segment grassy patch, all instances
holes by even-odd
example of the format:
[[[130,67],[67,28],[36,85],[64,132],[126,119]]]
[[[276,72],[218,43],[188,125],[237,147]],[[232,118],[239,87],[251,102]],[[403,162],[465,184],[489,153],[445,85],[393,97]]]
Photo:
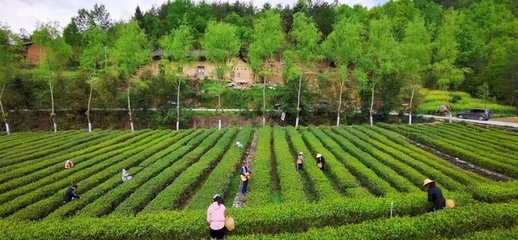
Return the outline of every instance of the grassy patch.
[[[458,100],[452,104],[453,113],[456,114],[457,112],[465,110],[471,108],[487,108],[491,110],[495,115],[502,116],[508,116],[517,114],[517,109],[511,106],[507,106],[498,104],[493,102],[485,102],[484,99],[480,99],[471,97],[468,93],[457,91],[452,93],[453,98]],[[427,114],[433,114],[436,112],[438,105],[447,105],[448,103],[447,99],[449,95],[446,91],[434,90],[429,90],[425,92],[425,99],[423,103],[417,107],[417,112]]]

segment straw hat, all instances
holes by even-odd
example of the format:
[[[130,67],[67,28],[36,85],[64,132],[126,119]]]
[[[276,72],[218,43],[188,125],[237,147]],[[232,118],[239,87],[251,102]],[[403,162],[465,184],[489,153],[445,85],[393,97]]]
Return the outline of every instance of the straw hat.
[[[423,187],[427,185],[428,184],[435,182],[434,181],[430,179],[425,179],[423,182]]]
[[[316,156],[316,158],[318,158],[322,156],[319,152]]]

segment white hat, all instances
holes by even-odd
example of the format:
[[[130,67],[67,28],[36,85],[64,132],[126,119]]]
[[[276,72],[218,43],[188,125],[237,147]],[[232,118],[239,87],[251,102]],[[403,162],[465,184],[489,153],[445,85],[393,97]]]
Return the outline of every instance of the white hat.
[[[297,154],[302,155],[303,155],[303,152],[300,152]]]
[[[425,179],[423,182],[423,187],[427,185],[428,184],[435,182],[434,181],[430,179]]]
[[[219,197],[221,198],[220,194],[215,194],[213,197],[213,199],[217,199],[215,198]]]
[[[319,152],[316,156],[318,158],[322,156]]]

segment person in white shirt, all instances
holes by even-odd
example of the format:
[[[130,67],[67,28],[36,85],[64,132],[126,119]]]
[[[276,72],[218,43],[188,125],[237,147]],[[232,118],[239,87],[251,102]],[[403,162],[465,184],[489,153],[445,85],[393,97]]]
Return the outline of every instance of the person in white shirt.
[[[125,182],[131,179],[132,178],[126,170],[127,169],[122,169],[122,181]]]

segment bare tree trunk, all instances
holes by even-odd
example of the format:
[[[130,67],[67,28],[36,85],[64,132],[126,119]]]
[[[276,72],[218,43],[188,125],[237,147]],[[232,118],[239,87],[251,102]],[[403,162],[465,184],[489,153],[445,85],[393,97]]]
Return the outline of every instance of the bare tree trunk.
[[[451,87],[447,87],[450,88],[447,90],[449,90],[448,92],[449,96],[447,100],[448,106],[448,122],[451,123],[452,123],[452,105],[451,100],[452,94],[451,90],[452,91]]]
[[[265,114],[266,116],[266,111],[265,107],[266,103],[266,95],[265,91],[266,87],[266,75],[263,79],[263,109],[262,114],[263,114],[262,118],[262,122],[263,126],[264,127],[266,123]]]
[[[90,132],[92,131],[92,127],[91,123],[90,114],[91,102],[93,91],[93,78],[90,82],[90,88],[88,102],[87,110],[86,112],[88,124],[88,131]],[[94,78],[95,76],[95,69],[94,71]]]
[[[9,135],[10,135],[9,126],[7,122],[7,117],[4,111],[3,105],[1,100],[3,95],[3,93],[5,89],[5,83],[3,83],[2,86],[2,88],[0,92],[0,107],[1,111],[5,126],[6,130],[6,134]]]
[[[298,94],[297,101],[297,111],[296,118],[295,129],[297,129],[299,124],[299,120],[300,106],[301,87],[302,76],[302,74],[299,78]]]
[[[336,126],[338,127],[340,123],[340,116],[342,100],[343,90],[343,86],[345,82],[345,78],[344,81],[340,83],[339,101],[338,104],[337,115],[337,119]]]
[[[179,128],[180,120],[179,118],[180,114],[179,110],[180,106],[180,94],[181,82],[178,82],[177,89],[177,99],[176,103],[177,103],[176,110],[177,116],[176,129],[178,132]]]
[[[55,133],[57,132],[57,125],[55,121],[55,107],[53,93],[52,80],[52,76],[50,76],[48,80],[50,90],[51,100],[51,116],[53,124],[53,128]]]
[[[134,125],[132,119],[132,114],[130,98],[130,84],[128,81],[127,93],[128,109],[129,118],[130,124],[131,132],[134,132]]]
[[[412,89],[411,97],[409,107],[409,125],[413,124],[412,123],[412,119],[413,105],[413,101],[415,94],[416,86],[413,86]]]
[[[217,83],[218,87],[218,114],[219,118],[218,123],[218,130],[221,129],[221,86],[220,81],[221,83],[221,79],[222,78],[218,77],[218,85]]]
[[[371,100],[369,114],[370,125],[373,126],[373,108],[374,104],[375,88],[375,79],[373,79],[373,81],[371,89]]]

